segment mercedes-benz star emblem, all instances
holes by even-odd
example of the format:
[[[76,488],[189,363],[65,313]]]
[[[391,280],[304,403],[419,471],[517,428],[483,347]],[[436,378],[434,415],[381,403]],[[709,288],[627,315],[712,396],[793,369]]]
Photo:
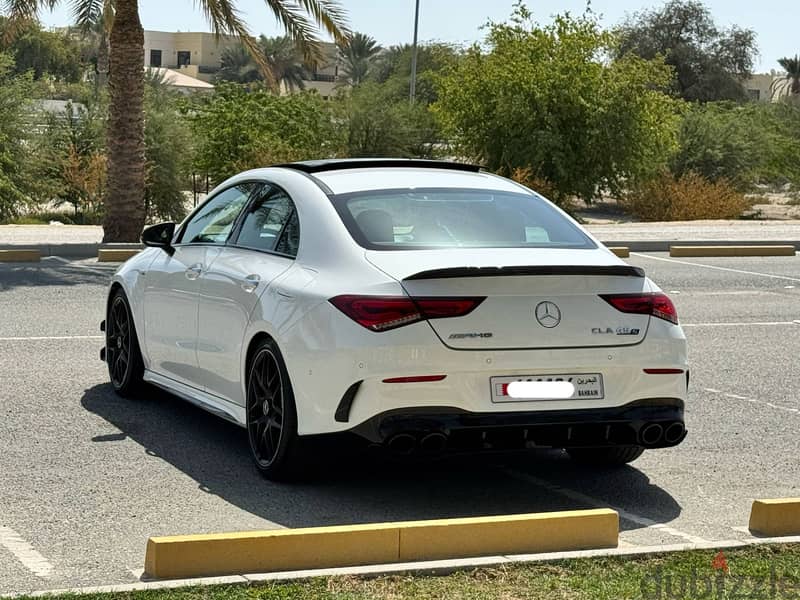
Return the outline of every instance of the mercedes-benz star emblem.
[[[535,313],[536,318],[540,325],[546,328],[554,328],[561,322],[561,312],[557,305],[549,301],[545,301],[540,303],[536,306]]]

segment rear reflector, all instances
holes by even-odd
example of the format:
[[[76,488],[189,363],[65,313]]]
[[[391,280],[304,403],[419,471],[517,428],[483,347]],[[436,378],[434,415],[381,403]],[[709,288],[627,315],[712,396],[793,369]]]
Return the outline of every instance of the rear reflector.
[[[681,369],[659,368],[644,368],[644,372],[648,374],[683,374],[685,370]]]
[[[463,316],[469,313],[483,301],[486,297],[461,297],[457,298],[439,297],[412,298],[405,296],[375,296],[341,295],[328,300],[347,316],[366,328],[378,332],[385,331],[427,319]]]
[[[660,292],[658,293],[623,294],[601,295],[602,298],[618,310],[625,313],[640,314],[648,314],[670,322],[677,325],[678,319],[676,308],[668,296]]]
[[[427,375],[423,376],[416,376],[404,377],[388,378],[383,380],[383,383],[404,383],[427,382],[433,382],[440,381],[446,378],[446,375]]]

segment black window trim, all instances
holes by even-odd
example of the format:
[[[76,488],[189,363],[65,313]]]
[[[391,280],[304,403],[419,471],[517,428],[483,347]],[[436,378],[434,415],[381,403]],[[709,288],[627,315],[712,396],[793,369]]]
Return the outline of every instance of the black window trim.
[[[238,230],[242,216],[250,205],[254,194],[265,182],[259,179],[248,179],[233,183],[221,189],[210,195],[191,212],[184,220],[173,236],[172,247],[197,247],[204,246],[221,247],[228,246],[233,235]],[[201,243],[182,242],[177,242],[177,240],[182,238],[189,223],[207,204],[217,198],[218,196],[235,187],[252,183],[255,187],[249,194],[244,206],[240,211],[224,243],[200,242]]]
[[[430,245],[432,246],[393,244],[375,244],[366,239],[356,222],[354,217],[347,208],[347,201],[351,198],[365,195],[370,193],[391,194],[403,193],[412,190],[416,193],[447,192],[481,192],[486,193],[509,194],[530,195],[547,203],[547,199],[523,186],[519,186],[523,189],[519,192],[483,188],[439,187],[411,188],[385,188],[361,190],[344,193],[327,195],[352,238],[359,246],[367,250],[390,251],[419,250],[439,250],[457,248],[457,246]],[[577,231],[585,240],[587,245],[577,246],[573,245],[563,246],[546,245],[538,246],[533,244],[526,246],[467,246],[463,248],[476,249],[508,248],[515,249],[566,249],[593,250],[598,248],[597,244],[583,231],[579,227]]]
[[[281,186],[269,180],[259,180],[260,186],[254,189],[249,198],[247,203],[239,216],[227,240],[225,245],[229,247],[256,252],[296,260],[296,255],[292,255],[280,252],[238,244],[238,240],[244,221],[244,215],[248,214],[251,207],[256,200],[258,196],[257,192],[261,190],[264,186],[269,186],[285,194],[291,204],[291,210],[287,219],[276,238],[276,247],[284,233],[287,226],[292,217],[297,213],[296,207],[296,203],[290,194]],[[301,230],[299,219],[298,214],[298,229]]]

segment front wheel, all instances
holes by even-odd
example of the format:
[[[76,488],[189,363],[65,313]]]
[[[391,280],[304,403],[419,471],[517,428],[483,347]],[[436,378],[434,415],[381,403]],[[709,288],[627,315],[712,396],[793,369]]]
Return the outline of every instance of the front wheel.
[[[140,387],[143,381],[144,367],[132,314],[128,301],[122,289],[118,289],[113,296],[109,304],[106,322],[106,357],[110,379],[116,393],[124,397],[129,396]]]
[[[258,469],[264,477],[274,480],[287,480],[296,478],[301,474],[302,462],[301,441],[297,433],[297,418],[293,393],[287,370],[276,344],[271,340],[264,340],[257,346],[250,363],[247,382],[247,428],[251,454]]]
[[[620,446],[618,447],[580,448],[567,448],[566,450],[570,457],[577,462],[591,465],[604,466],[620,466],[632,462],[641,456],[645,449],[640,446]]]

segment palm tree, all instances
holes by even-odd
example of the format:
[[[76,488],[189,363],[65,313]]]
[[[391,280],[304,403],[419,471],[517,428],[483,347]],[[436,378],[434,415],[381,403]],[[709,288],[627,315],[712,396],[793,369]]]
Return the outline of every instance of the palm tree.
[[[144,35],[139,13],[139,0],[114,0],[114,13],[110,36],[109,77],[110,105],[108,131],[108,184],[105,204],[104,243],[138,240],[144,221],[144,198],[145,174],[143,101],[144,95]],[[347,37],[346,15],[337,0],[265,0],[266,5],[290,37],[302,48],[305,58],[311,62],[322,57],[320,44],[315,32],[318,26],[341,42]],[[251,35],[237,8],[237,0],[196,0],[215,34],[237,35],[266,73],[269,67],[259,54],[259,46]],[[40,8],[52,8],[60,0],[4,0],[3,4],[12,24],[19,24],[36,17]],[[105,5],[107,0],[69,0],[75,13],[98,13]]]
[[[786,72],[784,78],[774,80],[772,87],[773,95],[777,94],[780,95],[784,93],[791,97],[800,97],[800,55],[795,55],[795,58],[787,57],[779,59],[778,63]]]
[[[354,86],[359,84],[364,81],[371,67],[372,60],[382,49],[373,38],[368,35],[358,32],[356,32],[347,40],[340,44],[340,52],[344,63],[343,70],[344,78],[350,85]]]
[[[283,85],[290,91],[297,89],[304,89],[305,85],[304,81],[309,77],[303,62],[303,52],[289,36],[284,36],[269,38],[262,35],[259,39],[258,44],[269,68],[273,80],[278,86]]]
[[[246,84],[263,80],[263,75],[252,55],[248,51],[243,45],[227,46],[221,54],[221,67],[214,77],[218,81],[228,81],[242,84]]]
[[[271,86],[278,92],[281,85],[291,91],[298,89],[304,89],[308,75],[303,63],[303,53],[289,36],[284,36],[269,38],[262,35],[257,42],[261,59],[266,63]],[[253,55],[249,53],[244,46],[233,46],[225,49],[221,56],[221,67],[216,76],[218,80],[234,82],[244,84],[265,80],[264,74]]]

